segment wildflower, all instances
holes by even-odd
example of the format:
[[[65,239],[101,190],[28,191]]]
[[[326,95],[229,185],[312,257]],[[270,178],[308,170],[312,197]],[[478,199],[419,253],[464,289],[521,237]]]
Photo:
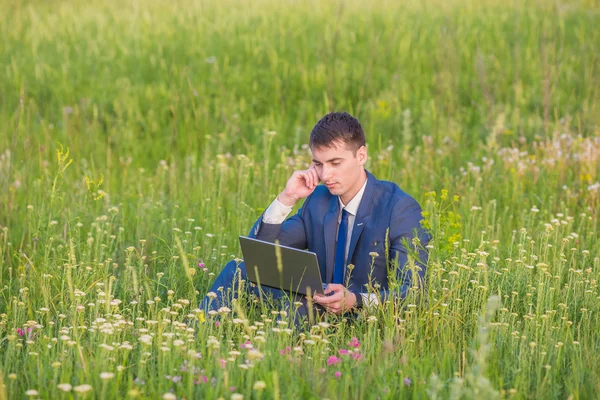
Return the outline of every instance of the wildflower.
[[[249,360],[263,359],[263,354],[258,351],[259,350],[252,349],[250,351],[249,349],[247,356]]]
[[[176,400],[177,398],[175,394],[168,392],[166,393],[164,393],[162,397],[165,400]]]
[[[341,359],[333,355],[328,358],[327,365],[329,366],[333,364],[334,365],[340,363],[342,361]]]
[[[336,378],[340,378],[342,374],[341,373],[340,371],[336,371],[335,374],[334,374]]]
[[[253,386],[253,389],[256,390],[264,390],[266,387],[266,383],[263,381],[256,381]]]
[[[410,379],[411,378],[406,377],[403,379],[403,383],[407,386],[410,386],[412,382]]]
[[[61,383],[57,385],[57,387],[58,389],[64,392],[68,392],[71,391],[72,387],[72,385],[68,383]]]
[[[148,335],[142,335],[141,337],[140,335],[139,341],[143,343],[143,344],[150,345],[152,344],[152,336]]]
[[[360,342],[359,341],[356,337],[352,337],[351,341],[347,344],[351,347],[358,348],[360,346]]]
[[[133,348],[133,346],[127,342],[123,342],[119,347],[119,349],[128,350],[132,350]]]
[[[231,400],[243,400],[243,395],[238,393],[233,393],[231,396]]]
[[[86,393],[92,390],[92,386],[88,384],[84,384],[82,385],[76,386],[72,389],[76,392],[81,394]]]
[[[244,349],[244,348],[248,349],[252,349],[253,347],[250,341],[246,341],[246,342],[241,344],[240,347],[240,348]]]
[[[204,268],[205,266],[204,262],[199,262],[198,265],[199,268]]]
[[[103,380],[109,380],[113,378],[114,378],[115,374],[111,372],[103,372],[101,373],[100,374],[100,378]]]
[[[25,394],[28,396],[37,396],[39,394],[37,390],[31,389],[30,389],[25,392]]]

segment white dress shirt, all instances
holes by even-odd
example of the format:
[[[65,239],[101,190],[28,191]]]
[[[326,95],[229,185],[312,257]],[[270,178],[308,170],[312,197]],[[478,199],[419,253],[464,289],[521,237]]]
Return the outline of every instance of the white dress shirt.
[[[337,221],[338,225],[338,230],[342,216],[342,210],[344,209],[349,213],[348,218],[348,225],[345,256],[347,258],[357,212],[367,184],[367,178],[362,187],[352,200],[349,201],[347,205],[343,205],[341,197],[337,196],[340,204],[340,210]],[[293,206],[287,206],[282,203],[276,198],[263,214],[263,222],[271,224],[279,224],[283,223],[292,210]],[[363,305],[369,307],[378,304],[377,294],[361,293],[363,300]]]

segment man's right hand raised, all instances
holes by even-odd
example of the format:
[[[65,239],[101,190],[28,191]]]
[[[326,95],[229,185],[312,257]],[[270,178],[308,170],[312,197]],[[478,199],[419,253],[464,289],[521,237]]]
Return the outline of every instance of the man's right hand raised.
[[[307,170],[300,170],[294,171],[290,178],[287,181],[285,189],[279,194],[278,199],[281,203],[287,206],[292,206],[299,200],[308,197],[314,191],[320,180],[313,163],[311,165]]]

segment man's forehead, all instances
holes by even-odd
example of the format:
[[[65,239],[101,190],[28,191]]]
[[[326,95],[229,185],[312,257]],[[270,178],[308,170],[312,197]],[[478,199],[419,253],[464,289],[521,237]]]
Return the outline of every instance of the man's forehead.
[[[314,161],[325,162],[332,161],[336,159],[344,159],[352,157],[354,153],[344,144],[336,146],[331,146],[324,148],[323,147],[311,149],[312,156]]]

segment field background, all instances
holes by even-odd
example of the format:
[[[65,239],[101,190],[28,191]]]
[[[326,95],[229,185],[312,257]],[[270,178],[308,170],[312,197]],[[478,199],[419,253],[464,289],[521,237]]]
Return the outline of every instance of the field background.
[[[425,398],[597,398],[600,388],[600,321],[598,208],[600,187],[600,7],[596,1],[246,1],[1,1],[0,25],[0,398],[108,398],[117,396],[151,398]],[[367,168],[379,178],[395,181],[421,203],[434,238],[427,275],[430,283],[428,295],[363,313],[353,325],[333,319],[302,334],[270,310],[237,308],[216,320],[193,311],[224,263],[240,254],[238,240],[283,187],[292,170],[307,167],[311,155],[305,145],[313,125],[323,114],[342,109],[358,117],[366,131],[370,160]]]

